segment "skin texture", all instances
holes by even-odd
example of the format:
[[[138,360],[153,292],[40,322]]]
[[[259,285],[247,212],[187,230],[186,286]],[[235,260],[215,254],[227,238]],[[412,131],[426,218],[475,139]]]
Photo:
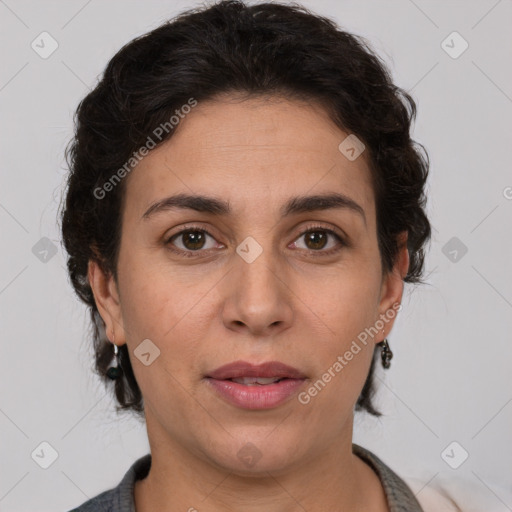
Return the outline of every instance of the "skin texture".
[[[351,451],[354,407],[369,370],[374,346],[388,335],[394,320],[387,321],[383,329],[305,406],[295,397],[270,410],[247,411],[227,403],[212,390],[203,376],[220,366],[238,359],[258,363],[277,360],[301,370],[308,378],[301,391],[309,388],[350,346],[356,337],[400,301],[409,262],[404,238],[394,270],[383,276],[377,242],[375,202],[365,154],[350,162],[337,148],[346,136],[319,106],[278,97],[243,98],[225,96],[198,104],[175,129],[175,135],[147,155],[127,178],[117,282],[91,260],[89,278],[100,313],[117,345],[128,344],[132,365],[143,395],[152,462],[149,476],[135,485],[136,511],[236,510],[269,512],[358,510],[388,511],[383,491],[375,472]],[[212,196],[229,201],[234,214],[221,216],[189,210],[167,210],[142,221],[141,216],[154,202],[178,192]],[[332,209],[280,217],[279,208],[292,196],[332,193],[343,193],[363,207],[365,218],[348,209]],[[169,238],[186,227],[204,227],[209,233],[202,246],[186,235],[174,238],[174,247],[194,254],[190,258],[171,252]],[[144,339],[149,339],[160,349],[160,357],[146,367],[132,353]],[[236,248],[248,235],[254,238],[264,251],[250,264],[236,253]],[[339,229],[348,246],[331,235],[324,243],[312,243],[303,233],[313,225],[316,229]],[[250,441],[262,456],[250,469],[236,454]],[[337,246],[341,250],[325,257],[320,254]]]

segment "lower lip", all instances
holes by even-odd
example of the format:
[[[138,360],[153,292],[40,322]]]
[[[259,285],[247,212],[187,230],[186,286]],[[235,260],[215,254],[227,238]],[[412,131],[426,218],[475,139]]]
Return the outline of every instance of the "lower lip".
[[[284,379],[277,383],[264,385],[257,385],[250,386],[241,384],[228,380],[219,380],[211,378],[207,378],[207,380],[213,388],[217,392],[230,403],[238,407],[246,409],[267,409],[279,406],[283,403],[299,389],[305,381],[305,379]]]

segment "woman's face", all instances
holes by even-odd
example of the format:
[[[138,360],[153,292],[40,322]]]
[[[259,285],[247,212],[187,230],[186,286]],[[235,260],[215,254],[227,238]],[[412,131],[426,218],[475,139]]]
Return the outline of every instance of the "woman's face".
[[[406,250],[402,250],[397,272],[383,276],[377,241],[374,197],[365,152],[355,159],[350,145],[338,147],[349,134],[340,131],[320,108],[277,98],[241,100],[226,97],[222,100],[200,103],[181,121],[173,137],[149,153],[127,177],[117,286],[92,263],[90,277],[100,311],[118,346],[127,343],[135,376],[143,394],[150,443],[162,450],[180,451],[233,472],[281,471],[315,458],[341,439],[351,439],[354,407],[368,373],[374,346],[390,331],[402,291],[402,277],[408,266]],[[297,369],[304,379],[292,382],[292,394],[286,395],[282,384],[271,384],[282,400],[273,402],[271,388],[238,384],[238,403],[219,392],[208,377],[217,368],[237,360],[257,364],[275,360]],[[223,204],[225,208],[206,208],[209,203],[196,201],[205,210],[172,206],[151,207],[177,194],[206,197]],[[334,195],[347,198],[335,205],[312,200],[308,211],[306,197]],[[253,402],[242,399],[252,392]]]

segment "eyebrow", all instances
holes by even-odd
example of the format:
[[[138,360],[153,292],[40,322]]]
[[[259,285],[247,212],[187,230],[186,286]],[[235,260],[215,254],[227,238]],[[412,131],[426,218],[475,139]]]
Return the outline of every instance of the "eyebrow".
[[[142,220],[147,220],[158,213],[175,209],[188,209],[200,212],[223,216],[230,215],[232,210],[229,202],[221,199],[200,195],[177,194],[172,196],[167,197],[152,204],[141,217]],[[283,218],[295,214],[311,212],[332,209],[344,209],[355,212],[361,216],[366,226],[366,218],[365,213],[362,207],[352,199],[345,195],[338,193],[325,194],[306,196],[297,196],[289,199],[280,209],[280,213]]]

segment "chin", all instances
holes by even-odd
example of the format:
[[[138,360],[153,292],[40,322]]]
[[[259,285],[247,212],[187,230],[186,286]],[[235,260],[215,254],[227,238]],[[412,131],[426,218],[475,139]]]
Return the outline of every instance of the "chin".
[[[268,433],[262,433],[258,436],[243,436],[244,441],[228,436],[226,440],[226,445],[221,448],[217,446],[215,453],[209,453],[209,457],[214,461],[215,465],[220,466],[224,470],[240,476],[269,477],[268,473],[277,474],[297,462],[300,455],[297,449],[297,443],[292,441],[289,436],[285,439],[278,438],[270,439]]]

